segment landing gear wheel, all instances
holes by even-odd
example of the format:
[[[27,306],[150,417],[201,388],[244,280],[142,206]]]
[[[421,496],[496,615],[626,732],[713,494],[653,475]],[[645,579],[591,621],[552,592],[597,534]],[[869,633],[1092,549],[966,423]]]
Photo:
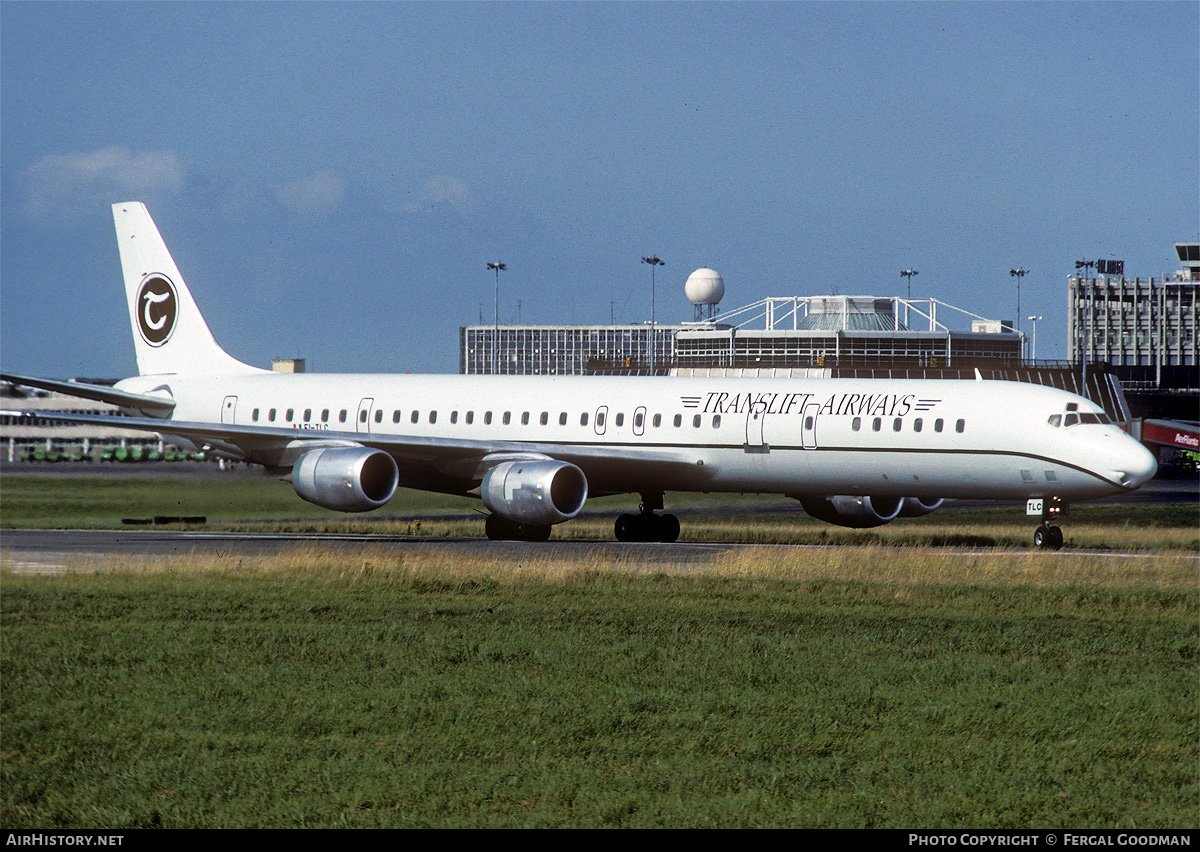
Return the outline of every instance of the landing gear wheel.
[[[509,525],[506,520],[495,514],[487,515],[485,523],[485,532],[488,539],[493,541],[500,540],[507,540],[509,537]]]
[[[623,542],[658,542],[671,543],[677,541],[680,533],[680,525],[676,516],[668,514],[658,515],[648,511],[638,514],[625,513],[619,516],[614,524],[614,532],[617,539]]]
[[[640,540],[638,536],[638,516],[628,513],[624,513],[617,518],[614,527],[615,535],[618,541],[627,542]]]
[[[520,540],[531,542],[543,542],[548,540],[551,534],[551,525],[519,525],[519,536]]]
[[[1061,528],[1054,526],[1044,525],[1037,528],[1034,534],[1034,546],[1040,549],[1051,550],[1057,550],[1061,548],[1063,544],[1063,534]]]
[[[533,542],[542,542],[549,539],[551,532],[551,525],[541,525],[523,524],[509,520],[498,515],[493,514],[488,516],[485,525],[485,533],[490,540],[513,540]]]

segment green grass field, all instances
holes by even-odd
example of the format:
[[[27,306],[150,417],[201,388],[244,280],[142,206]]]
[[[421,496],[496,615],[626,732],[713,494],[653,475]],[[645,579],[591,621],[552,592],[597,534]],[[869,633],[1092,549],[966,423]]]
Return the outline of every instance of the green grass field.
[[[882,547],[817,550],[755,549],[684,572],[598,559],[464,560],[449,548],[416,556],[383,549],[336,555],[315,548],[263,559],[189,559],[87,562],[57,577],[2,573],[1,821],[7,828],[166,826],[623,827],[1194,827],[1200,776],[1196,561],[1179,553],[1122,561],[1057,554],[968,557]]]
[[[988,551],[988,544],[1027,544],[1031,523],[1019,509],[947,511],[865,532],[835,529],[766,499],[711,496],[686,501],[685,533],[694,539],[840,543],[842,547],[809,549],[768,546],[718,552],[682,566],[590,553],[467,556],[451,542],[436,548],[303,549],[267,557],[75,558],[62,573],[33,576],[0,559],[0,823],[9,828],[257,827],[790,827],[1189,828],[1200,814],[1200,633],[1196,506],[1080,506],[1065,525],[1068,545],[1136,551],[1130,555]],[[345,519],[297,500],[288,485],[260,479],[205,480],[5,477],[0,486],[0,522],[7,527],[119,526],[121,517],[204,513],[214,529],[328,529],[482,535],[472,502],[403,492],[384,518]],[[609,538],[612,517],[598,515],[569,524],[573,537]],[[973,555],[929,545],[956,543],[979,548]],[[610,515],[629,506],[612,498]]]

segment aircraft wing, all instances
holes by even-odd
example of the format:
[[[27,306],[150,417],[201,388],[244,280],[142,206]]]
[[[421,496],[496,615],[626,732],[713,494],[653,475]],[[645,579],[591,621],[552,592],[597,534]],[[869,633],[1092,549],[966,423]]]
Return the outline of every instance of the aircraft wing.
[[[422,469],[434,475],[439,471],[452,480],[478,480],[489,466],[512,457],[535,455],[572,463],[584,470],[594,493],[613,493],[629,490],[625,481],[645,481],[647,476],[659,478],[676,490],[682,482],[701,485],[712,475],[694,451],[546,442],[525,442],[375,434],[326,430],[299,430],[290,428],[179,421],[148,417],[79,414],[64,412],[6,410],[0,414],[21,419],[116,426],[125,429],[143,430],[185,438],[197,446],[236,458],[264,459],[279,467],[291,466],[304,451],[321,447],[357,445],[381,450],[391,455],[402,469]]]
[[[0,373],[0,379],[13,384],[61,393],[79,398],[99,401],[125,407],[138,409],[155,417],[168,417],[175,407],[174,400],[167,398],[124,391],[105,385],[99,385],[81,382],[54,380]]]

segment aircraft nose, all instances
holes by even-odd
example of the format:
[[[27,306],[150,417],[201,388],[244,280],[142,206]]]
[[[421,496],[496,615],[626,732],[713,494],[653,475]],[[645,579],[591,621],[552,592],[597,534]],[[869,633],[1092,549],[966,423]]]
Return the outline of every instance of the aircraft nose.
[[[1131,438],[1123,443],[1117,457],[1114,471],[1116,480],[1125,487],[1130,489],[1139,487],[1153,477],[1157,471],[1157,462],[1154,454],[1139,442]]]

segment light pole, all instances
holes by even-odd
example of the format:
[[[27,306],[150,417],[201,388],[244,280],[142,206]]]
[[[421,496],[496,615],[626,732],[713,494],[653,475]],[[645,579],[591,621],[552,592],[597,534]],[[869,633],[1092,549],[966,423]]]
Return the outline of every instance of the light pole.
[[[487,269],[495,271],[495,302],[494,325],[494,337],[492,347],[492,374],[495,375],[498,369],[498,363],[497,356],[499,344],[499,324],[498,320],[499,300],[499,272],[508,269],[503,262],[487,262]]]
[[[1010,276],[1017,278],[1017,298],[1015,324],[1016,324],[1015,332],[1019,333],[1020,303],[1020,291],[1021,279],[1030,271],[1022,268],[1010,270]]]
[[[652,308],[650,346],[650,357],[649,361],[650,375],[654,376],[655,360],[655,279],[656,266],[665,265],[665,261],[663,261],[655,255],[650,257],[642,256],[642,262],[651,265],[652,269]]]
[[[1036,362],[1036,346],[1037,322],[1043,318],[1041,315],[1035,316],[1032,315],[1026,318],[1032,322],[1032,348],[1031,361]]]
[[[919,274],[917,270],[909,268],[911,269],[900,270],[900,274],[907,279],[907,297],[905,309],[905,325],[907,330],[908,322],[908,315],[909,303],[911,300],[911,278]]]

